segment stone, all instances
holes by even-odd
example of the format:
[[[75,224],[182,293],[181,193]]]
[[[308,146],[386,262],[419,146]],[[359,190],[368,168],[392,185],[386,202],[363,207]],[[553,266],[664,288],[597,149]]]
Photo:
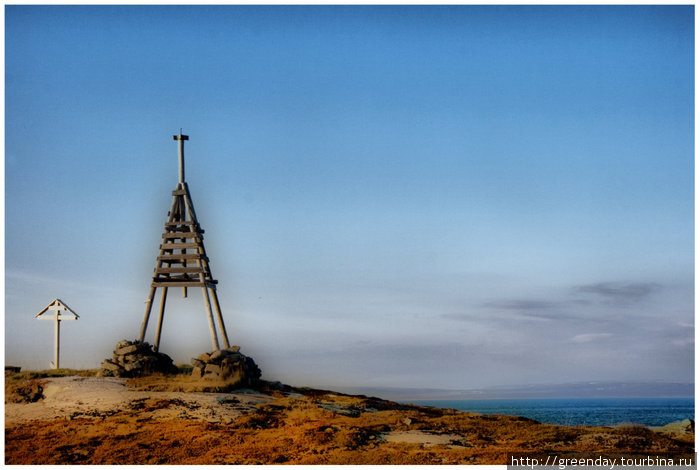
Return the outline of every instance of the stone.
[[[215,361],[218,359],[222,358],[224,355],[225,354],[223,350],[217,350],[213,352],[212,352],[210,356],[209,361]]]
[[[232,346],[231,346],[225,350],[232,352],[233,353],[238,353],[240,350],[240,346],[234,346],[236,345]]]
[[[221,363],[220,366],[221,372],[220,370],[220,375],[222,379],[225,379],[233,374],[234,369],[236,368],[233,363],[229,358],[224,358]]]
[[[206,374],[212,374],[219,375],[221,371],[221,369],[218,365],[210,363],[208,364],[207,364],[204,370],[205,375]]]
[[[134,363],[130,363],[125,365],[124,368],[127,372],[131,372],[135,370],[139,370],[143,368],[143,364],[140,362],[136,362]]]
[[[116,349],[120,349],[129,345],[132,344],[132,343],[127,340],[120,340],[116,345]]]
[[[201,367],[195,366],[192,371],[192,377],[199,378],[201,378],[202,377],[204,373],[204,369]]]
[[[122,347],[116,350],[115,349],[115,354],[121,356],[129,354],[135,352],[139,350],[139,346],[137,345],[130,345]]]
[[[116,364],[109,360],[106,360],[102,362],[102,368],[105,369],[112,371],[118,371],[122,367],[117,364]]]
[[[202,363],[206,363],[208,362],[210,358],[210,354],[208,353],[201,353],[197,358],[198,360],[204,362]]]
[[[205,366],[206,368],[206,363],[198,359],[192,358],[190,361],[190,362],[194,367],[198,367],[204,369]]]

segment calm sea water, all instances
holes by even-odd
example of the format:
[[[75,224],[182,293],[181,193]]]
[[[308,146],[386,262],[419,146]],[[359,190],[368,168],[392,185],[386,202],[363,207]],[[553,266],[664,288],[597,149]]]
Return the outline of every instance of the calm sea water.
[[[487,414],[497,414],[523,416],[545,423],[568,425],[601,425],[608,426],[626,423],[633,423],[651,426],[660,426],[690,418],[694,420],[694,398],[604,398],[602,399],[503,399],[481,400],[433,400],[411,401],[415,404],[462,410]]]

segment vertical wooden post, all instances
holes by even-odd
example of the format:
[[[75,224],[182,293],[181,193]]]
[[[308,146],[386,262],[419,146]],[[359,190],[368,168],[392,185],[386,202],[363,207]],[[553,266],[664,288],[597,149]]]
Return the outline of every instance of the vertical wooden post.
[[[163,286],[162,291],[162,295],[159,314],[158,322],[155,340],[154,348],[155,352],[158,352],[159,348],[160,339],[165,307],[166,301],[167,292],[168,288]]]
[[[56,314],[55,331],[55,352],[54,369],[60,369],[59,360],[59,355],[60,333],[60,324],[59,313],[57,310]]]
[[[216,290],[210,287],[212,297],[214,301],[214,306],[217,316],[218,322],[220,326],[223,340],[225,348],[229,348],[230,345],[226,330],[224,323]]]
[[[212,343],[214,350],[220,350],[218,341],[212,313],[211,305],[207,289],[207,287],[203,287],[203,294],[205,303],[207,310],[207,316],[211,335]]]
[[[152,306],[153,296],[154,298],[156,287],[152,286],[150,290],[149,297],[147,301],[146,309],[142,323],[140,332],[139,341],[143,342],[145,337],[147,326],[149,319]]]
[[[180,135],[173,136],[173,139],[178,141],[179,145],[179,182],[183,184],[185,180],[184,159],[184,141],[190,138],[186,135],[182,135],[180,130]]]

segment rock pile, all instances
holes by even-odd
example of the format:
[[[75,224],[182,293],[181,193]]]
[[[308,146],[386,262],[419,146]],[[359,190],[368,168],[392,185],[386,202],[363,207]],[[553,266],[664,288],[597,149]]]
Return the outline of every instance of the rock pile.
[[[157,372],[162,373],[177,373],[177,368],[170,357],[165,354],[159,352],[155,352],[150,344],[146,342],[122,340],[116,344],[112,359],[106,359],[102,362],[101,369],[101,375],[105,376],[128,377],[135,377]]]
[[[192,358],[191,362],[194,367],[192,373],[192,377],[216,380],[221,380],[233,385],[250,386],[254,385],[261,375],[261,371],[255,363],[252,358],[241,354],[239,346],[231,346],[229,348],[201,354],[196,358]]]

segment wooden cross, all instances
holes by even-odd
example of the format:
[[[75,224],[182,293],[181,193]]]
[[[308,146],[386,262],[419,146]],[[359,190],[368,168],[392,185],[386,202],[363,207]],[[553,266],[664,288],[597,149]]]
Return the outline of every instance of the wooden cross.
[[[50,363],[52,369],[59,369],[59,356],[60,324],[60,320],[76,320],[80,317],[59,299],[56,299],[34,317],[45,320],[51,320],[55,321],[55,357],[54,362]],[[47,310],[53,312],[52,314],[46,314]],[[67,313],[60,313],[62,312],[69,312]]]

